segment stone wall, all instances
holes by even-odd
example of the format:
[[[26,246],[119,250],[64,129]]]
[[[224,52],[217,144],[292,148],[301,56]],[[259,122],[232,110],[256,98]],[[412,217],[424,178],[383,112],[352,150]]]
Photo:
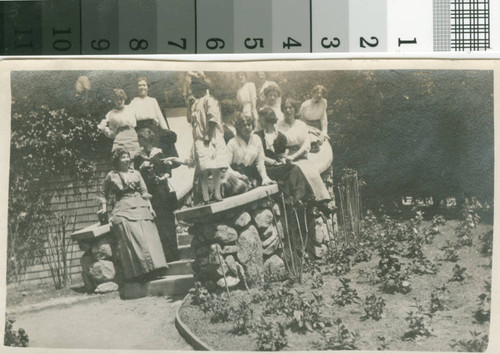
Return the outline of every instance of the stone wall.
[[[193,266],[195,280],[201,282],[209,289],[240,286],[246,288],[261,284],[266,276],[280,277],[286,272],[282,257],[284,233],[281,218],[281,211],[278,204],[267,198],[258,201],[252,202],[194,222],[188,232],[194,236],[191,245],[194,251],[195,259]]]

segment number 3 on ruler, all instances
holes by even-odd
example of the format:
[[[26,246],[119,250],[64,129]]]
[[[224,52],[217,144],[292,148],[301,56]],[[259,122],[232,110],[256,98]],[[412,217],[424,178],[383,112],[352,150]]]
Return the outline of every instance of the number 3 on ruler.
[[[328,41],[328,37],[323,37],[321,41],[321,44],[323,48],[331,48],[331,47],[335,48],[339,47],[341,43],[339,39],[336,37],[333,38],[329,43],[325,43],[325,41]]]
[[[367,44],[370,47],[376,47],[379,43],[378,39],[377,37],[373,37],[369,38],[374,42],[371,42],[367,41],[364,37],[360,37],[360,47],[365,49]]]

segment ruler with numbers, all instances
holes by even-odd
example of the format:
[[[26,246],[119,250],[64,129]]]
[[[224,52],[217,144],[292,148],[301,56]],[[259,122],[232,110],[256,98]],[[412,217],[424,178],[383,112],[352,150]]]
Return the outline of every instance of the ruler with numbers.
[[[0,2],[0,55],[98,55],[123,54],[293,53],[410,52],[475,51],[498,50],[494,45],[495,37],[490,23],[497,10],[489,0],[226,0],[70,0],[4,1]]]

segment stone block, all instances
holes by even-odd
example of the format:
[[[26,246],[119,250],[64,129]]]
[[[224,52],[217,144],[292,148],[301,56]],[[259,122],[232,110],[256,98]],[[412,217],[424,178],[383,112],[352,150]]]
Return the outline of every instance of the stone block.
[[[241,229],[246,227],[251,221],[252,220],[251,215],[247,212],[243,212],[237,217],[234,223],[235,227],[237,227]]]
[[[118,284],[117,284],[114,282],[105,282],[107,283],[102,283],[98,285],[94,291],[96,293],[107,293],[117,291],[119,288]]]
[[[216,228],[214,236],[214,241],[223,244],[229,244],[233,243],[237,240],[238,236],[238,234],[236,230],[235,229],[224,224],[220,224],[222,225],[217,225]]]
[[[225,263],[227,264],[228,268],[228,269],[233,275],[237,276],[238,272],[238,264],[235,259],[232,255],[230,255],[225,258]]]
[[[113,256],[112,246],[110,245],[111,241],[109,237],[105,237],[101,239],[99,239],[93,244],[92,249],[91,248],[93,257],[97,260],[111,260]]]
[[[237,255],[238,260],[242,264],[246,274],[247,282],[249,286],[261,284],[263,277],[263,253],[262,244],[256,228],[252,225],[241,233],[238,239],[237,244],[239,248]]]
[[[274,240],[265,247],[263,251],[264,256],[269,256],[275,253],[278,248],[280,247],[280,245],[278,237],[274,237]]]
[[[222,248],[221,253],[223,255],[233,254],[237,253],[238,249],[238,246],[234,245],[226,245]]]
[[[278,217],[281,216],[281,211],[280,206],[276,203],[274,203],[272,207],[275,215]]]
[[[271,225],[260,234],[261,238],[261,239],[264,243],[265,241],[272,237],[276,237],[278,233],[277,227],[273,225]]]
[[[273,216],[272,212],[268,209],[258,209],[254,211],[253,216],[257,228],[261,229],[265,229],[272,225],[273,223]]]
[[[83,273],[90,274],[90,269],[95,262],[96,261],[90,251],[88,251],[84,253],[80,259],[80,261],[82,268]]]
[[[264,271],[265,273],[270,275],[274,278],[279,279],[285,275],[286,273],[285,265],[283,259],[276,255],[272,255],[271,257],[264,262]]]
[[[89,274],[96,283],[99,284],[111,281],[115,278],[115,268],[113,262],[105,260],[99,260],[92,265],[89,270]]]
[[[223,289],[225,289],[227,283],[227,287],[231,288],[236,286],[240,283],[240,279],[236,277],[228,276],[221,278],[216,282],[217,286]]]

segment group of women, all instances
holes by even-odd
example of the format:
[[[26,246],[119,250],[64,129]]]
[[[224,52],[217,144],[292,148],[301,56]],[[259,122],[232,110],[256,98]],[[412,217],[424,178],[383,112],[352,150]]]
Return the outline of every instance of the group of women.
[[[244,192],[258,185],[278,184],[288,203],[311,202],[326,211],[330,196],[315,165],[308,160],[312,142],[320,146],[327,137],[325,88],[319,85],[313,89],[311,99],[304,102],[301,107],[292,97],[282,98],[280,87],[275,82],[266,80],[265,73],[258,73],[259,90],[248,78],[247,72],[237,73],[239,88],[233,100],[224,100],[221,105],[211,94],[211,80],[202,72],[188,72],[187,79],[186,101],[187,107],[187,120],[192,125],[193,143],[190,157],[179,158],[174,154],[166,154],[158,143],[162,135],[172,136],[155,98],[148,97],[148,85],[144,77],[138,80],[139,97],[134,98],[129,105],[125,105],[126,95],[122,89],[114,89],[114,107],[98,127],[108,136],[114,138],[113,149],[113,168],[104,181],[104,196],[113,195],[117,201],[111,213],[112,227],[118,239],[118,247],[126,279],[135,280],[162,274],[167,265],[165,257],[176,245],[173,211],[176,207],[166,206],[175,202],[168,187],[168,179],[171,168],[179,164],[187,164],[195,168],[195,185],[199,185],[201,192],[201,202],[206,204],[219,201],[226,197]],[[106,211],[106,198],[102,199],[101,213]],[[159,216],[157,208],[168,210]],[[156,215],[159,232],[154,222]],[[131,160],[135,160],[135,170],[132,166]]]

